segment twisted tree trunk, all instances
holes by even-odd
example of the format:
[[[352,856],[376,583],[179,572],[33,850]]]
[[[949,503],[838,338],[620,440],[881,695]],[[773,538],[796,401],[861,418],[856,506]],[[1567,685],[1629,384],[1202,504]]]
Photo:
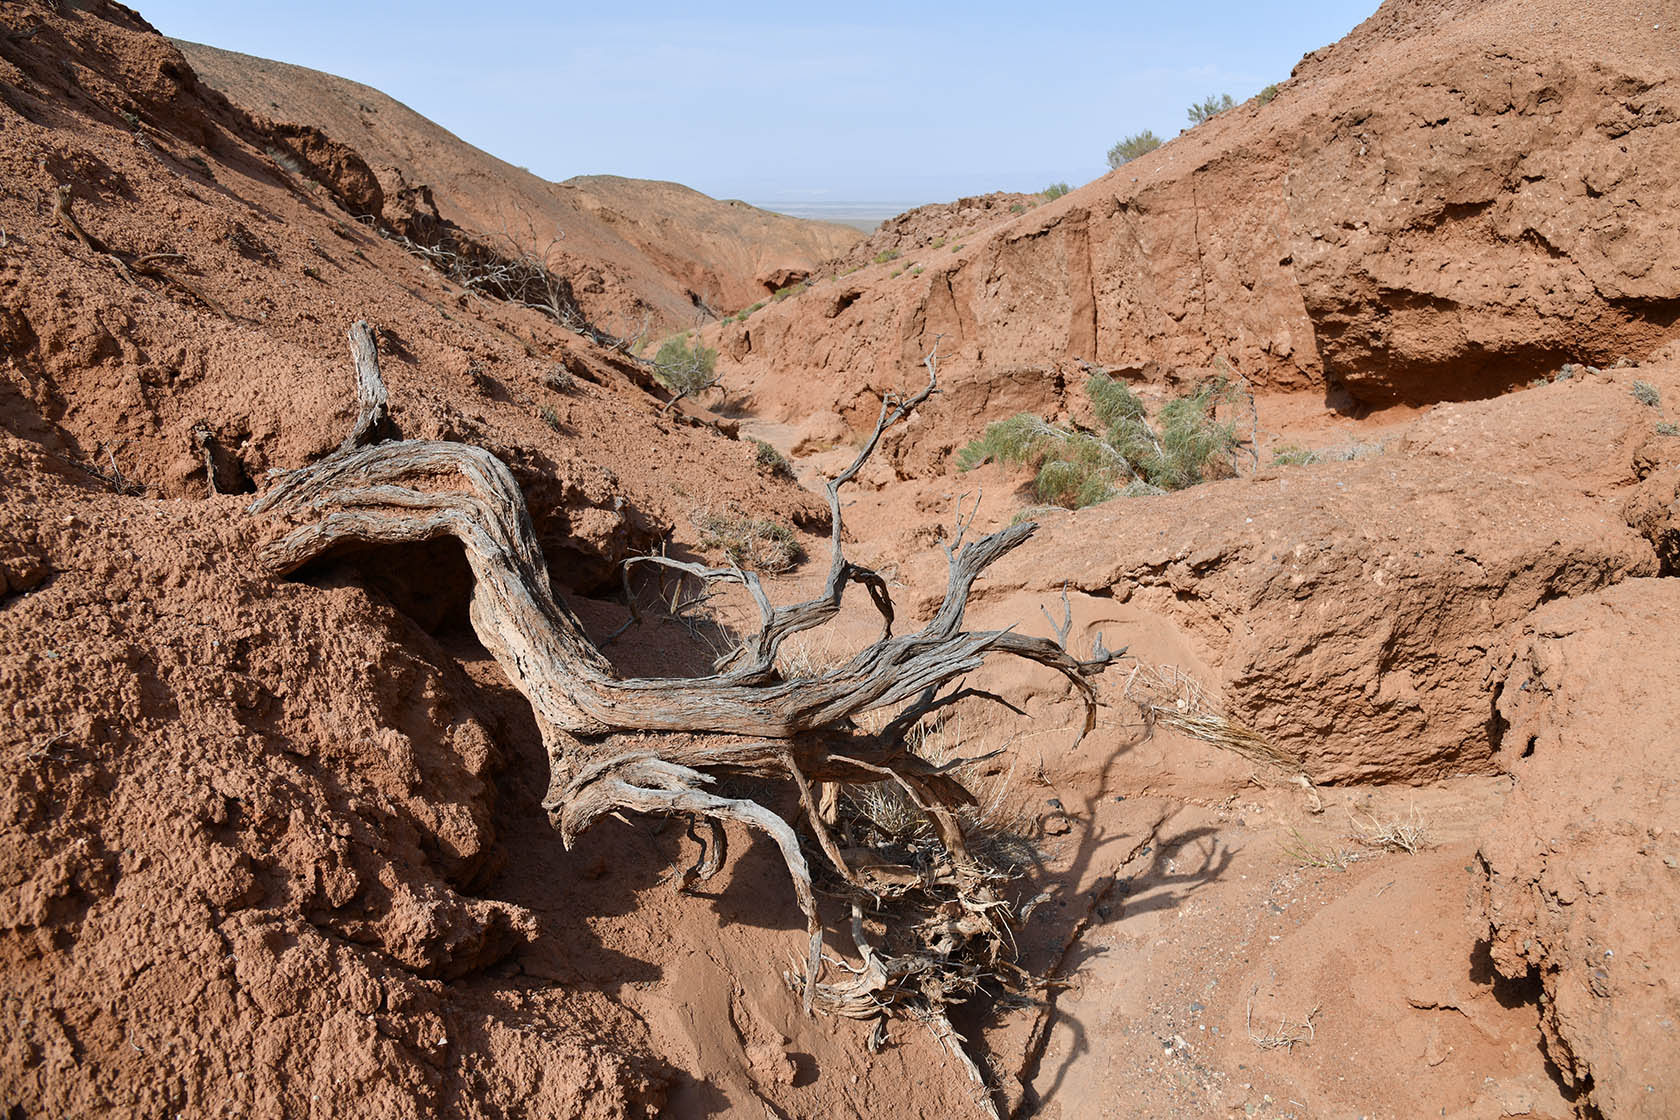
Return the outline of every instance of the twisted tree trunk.
[[[985,568],[1029,538],[1036,526],[1026,522],[964,544],[965,523],[948,547],[949,582],[941,607],[922,630],[895,637],[893,605],[883,578],[844,557],[839,489],[859,472],[885,432],[936,391],[935,355],[928,357],[929,384],[911,397],[885,399],[877,426],[850,467],[828,483],[831,552],[828,578],[819,597],[775,607],[755,574],[648,556],[627,563],[656,563],[710,581],[742,584],[759,608],[759,629],[704,677],[689,679],[622,678],[591,641],[577,616],[554,595],[521,493],[506,466],[483,449],[457,443],[414,440],[371,441],[385,425],[385,398],[372,331],[360,320],[349,330],[361,408],[353,432],[333,455],[283,476],[249,511],[292,526],[262,551],[272,572],[286,575],[343,543],[416,542],[451,536],[461,541],[474,578],[469,617],[480,640],[532,706],[550,762],[550,779],[544,805],[567,846],[597,818],[616,810],[686,815],[706,823],[712,843],[691,875],[706,878],[721,866],[723,832],[716,822],[734,819],[768,834],[781,850],[811,932],[803,987],[807,1010],[817,990],[822,933],[807,862],[793,827],[764,805],[708,791],[718,774],[786,777],[795,782],[823,855],[846,882],[859,882],[813,802],[810,782],[897,783],[930,817],[942,841],[960,863],[967,850],[953,808],[965,794],[943,771],[905,749],[904,736],[925,715],[975,692],[949,687],[994,652],[1016,655],[1053,668],[1071,680],[1087,706],[1083,733],[1094,725],[1096,702],[1090,678],[1120,656],[1097,645],[1092,657],[1081,660],[1053,641],[1002,631],[964,631],[961,623],[971,587]],[[810,677],[782,679],[774,661],[784,639],[832,620],[852,583],[864,585],[883,617],[882,636],[843,665]],[[859,713],[899,705],[905,708],[881,731],[867,734],[850,721]],[[830,1001],[844,1008],[847,986],[822,986]],[[877,968],[866,944],[858,949]]]

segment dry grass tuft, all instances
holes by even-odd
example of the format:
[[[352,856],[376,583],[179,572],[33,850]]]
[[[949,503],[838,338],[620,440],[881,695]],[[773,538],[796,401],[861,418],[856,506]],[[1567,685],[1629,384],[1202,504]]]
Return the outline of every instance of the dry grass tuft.
[[[1297,828],[1290,830],[1290,839],[1280,845],[1282,852],[1299,866],[1343,871],[1360,857],[1338,846],[1319,843],[1303,836]]]
[[[1413,804],[1405,817],[1382,820],[1365,813],[1362,820],[1350,812],[1349,817],[1355,839],[1367,846],[1387,851],[1400,851],[1413,855],[1430,846],[1427,823]]]
[[[1301,760],[1258,733],[1223,714],[1199,683],[1174,665],[1149,666],[1139,663],[1126,682],[1124,695],[1141,709],[1151,723],[1158,722],[1252,760],[1278,766],[1288,770],[1299,770]]]
[[[786,572],[805,557],[804,549],[790,528],[776,521],[753,517],[729,505],[722,510],[702,509],[693,513],[693,521],[700,535],[700,548],[722,553],[734,567],[773,573]]]
[[[1246,1020],[1247,1031],[1251,1041],[1258,1049],[1265,1050],[1283,1049],[1292,1051],[1296,1044],[1309,1044],[1317,1039],[1313,1020],[1321,1008],[1316,1006],[1297,1022],[1281,1016],[1276,1027],[1268,1033],[1257,1033],[1252,1025],[1253,997],[1252,991],[1247,1005]]]

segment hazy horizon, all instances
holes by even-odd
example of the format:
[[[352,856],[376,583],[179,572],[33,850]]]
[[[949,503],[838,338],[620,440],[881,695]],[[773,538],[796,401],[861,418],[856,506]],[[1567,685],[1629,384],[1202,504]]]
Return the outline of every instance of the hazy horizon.
[[[315,0],[228,5],[218,0],[140,0],[140,14],[166,35],[328,72],[375,87],[494,155],[554,181],[592,173],[677,181],[714,197],[788,205],[926,203],[998,190],[1037,191],[1054,182],[1085,183],[1107,171],[1105,152],[1119,139],[1147,128],[1167,140],[1186,125],[1185,107],[1211,94],[1230,92],[1239,101],[1284,78],[1303,54],[1339,39],[1374,10],[1374,0],[1309,0],[1281,19],[1261,6],[1210,0],[1192,9],[1067,2],[1053,9],[1054,20],[1025,20],[1019,8],[990,3],[928,8],[862,3],[841,19],[782,9],[756,11],[736,22],[696,18],[688,5],[646,4],[631,18],[600,9],[515,3],[477,10],[469,20],[457,6],[434,3],[352,5]]]

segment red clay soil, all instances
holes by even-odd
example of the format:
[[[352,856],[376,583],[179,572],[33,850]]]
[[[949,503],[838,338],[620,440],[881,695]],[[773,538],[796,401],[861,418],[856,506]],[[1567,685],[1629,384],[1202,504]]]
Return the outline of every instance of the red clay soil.
[[[1006,1115],[1054,1117],[1662,1117],[1680,1114],[1675,737],[1680,368],[1670,337],[1673,275],[1663,215],[1673,64],[1648,46],[1638,5],[1389,4],[1343,43],[1310,57],[1269,107],[1243,106],[1074,195],[978,231],[946,268],[916,254],[814,287],[727,328],[745,418],[666,405],[641,366],[537,315],[463,293],[356,216],[402,210],[367,156],[333,131],[261,121],[200,82],[178,50],[119,4],[0,8],[0,878],[0,1100],[15,1116],[982,1116],[975,1090],[928,1029],[900,1021],[874,1054],[867,1024],[805,1015],[785,979],[805,928],[777,853],[743,834],[704,894],[672,888],[696,847],[672,821],[607,819],[565,852],[541,808],[546,761],[529,708],[465,625],[466,569],[458,548],[404,546],[340,554],[281,581],[255,559],[274,529],[246,513],[253,492],[335,447],[355,415],[344,331],[355,317],[374,322],[398,431],[485,445],[515,471],[560,591],[598,637],[624,623],[614,564],[634,551],[704,554],[696,516],[732,507],[793,525],[819,551],[827,513],[811,491],[761,465],[748,433],[778,444],[807,484],[852,458],[851,434],[943,328],[947,393],[922,409],[847,492],[848,555],[888,575],[904,626],[938,602],[955,501],[978,501],[976,532],[1006,524],[1030,501],[1019,471],[953,472],[948,454],[984,421],[1025,408],[1081,416],[1079,356],[1135,368],[1161,392],[1224,357],[1257,383],[1260,463],[1276,445],[1381,447],[1363,459],[1253,470],[1183,492],[1058,513],[976,588],[972,623],[1047,633],[1066,605],[1070,643],[1131,647],[1102,683],[1100,727],[1074,748],[1076,707],[1055,674],[989,664],[968,679],[1016,708],[962,705],[917,748],[937,759],[1002,751],[960,771],[1024,859],[1019,963],[1057,981],[1032,1008],[974,1003],[959,1019]],[[704,628],[648,620],[606,648],[628,674],[703,673],[715,655]],[[869,605],[851,602],[831,633],[787,652],[821,666],[874,637]],[[1570,357],[1636,359],[1482,400]],[[1374,415],[1326,406],[1333,384],[1350,400],[1411,402]],[[784,601],[823,577],[810,563],[769,586]],[[1385,188],[1355,154],[1360,131],[1380,140]],[[1549,251],[1518,230],[1550,206]],[[829,953],[844,957],[844,912],[831,902]],[[1089,301],[1066,295],[1083,258]],[[1096,349],[1067,342],[1089,320]]]
[[[655,334],[685,329],[704,317],[730,313],[810,274],[819,263],[860,240],[862,233],[842,225],[791,218],[732,201],[715,200],[679,184],[592,174],[552,183],[478,149],[376,89],[319,71],[177,40],[176,45],[203,81],[261,117],[314,128],[356,151],[372,169],[387,197],[426,186],[444,219],[481,234],[512,237],[528,249],[550,249],[554,269],[570,279],[584,309],[602,325],[625,337],[635,332],[645,314]]]

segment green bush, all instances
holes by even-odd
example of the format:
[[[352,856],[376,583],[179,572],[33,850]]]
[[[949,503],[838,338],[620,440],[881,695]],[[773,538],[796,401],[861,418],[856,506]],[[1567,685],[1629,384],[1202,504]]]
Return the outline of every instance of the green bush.
[[[983,435],[957,451],[957,466],[966,472],[990,460],[1037,467],[1033,491],[1040,502],[1077,509],[1119,496],[1136,496],[1180,489],[1232,471],[1224,459],[1238,447],[1234,423],[1218,421],[1219,406],[1235,404],[1235,392],[1222,377],[1203,384],[1192,394],[1165,403],[1152,425],[1143,402],[1124,384],[1098,370],[1087,380],[1085,391],[1104,430],[1098,431],[1060,427],[1028,412],[988,425]]]
[[[1141,132],[1122,139],[1107,152],[1107,159],[1110,167],[1116,169],[1126,163],[1159,147],[1162,142],[1152,131],[1147,129]]]
[[[795,296],[809,288],[809,282],[801,282],[777,289],[773,294],[773,300],[779,302],[787,298]]]
[[[1008,209],[1011,214],[1019,214],[1024,213],[1027,208],[1024,204],[1018,202],[1010,205]]]
[[[1263,88],[1255,97],[1256,102],[1262,106],[1274,99],[1279,91],[1279,87],[1277,83],[1272,83]]]
[[[796,476],[791,463],[774,447],[764,440],[752,439],[755,446],[754,461],[758,469],[774,477],[782,477],[791,480]]]
[[[1202,123],[1234,107],[1236,103],[1229,93],[1216,96],[1212,95],[1200,102],[1191,105],[1186,111],[1192,126]]]
[[[877,254],[873,259],[873,263],[878,264],[884,264],[896,259],[900,256],[900,251],[893,249],[887,249]]]
[[[696,341],[691,345],[687,335],[670,338],[659,348],[654,359],[654,373],[658,379],[675,392],[696,392],[713,379],[718,352]]]
[[[1058,182],[1052,184],[1039,193],[1047,201],[1053,201],[1069,193],[1071,187],[1065,182]]]
[[[1651,407],[1660,407],[1661,399],[1659,390],[1649,382],[1642,380],[1634,380],[1631,390],[1633,396],[1639,403]]]

